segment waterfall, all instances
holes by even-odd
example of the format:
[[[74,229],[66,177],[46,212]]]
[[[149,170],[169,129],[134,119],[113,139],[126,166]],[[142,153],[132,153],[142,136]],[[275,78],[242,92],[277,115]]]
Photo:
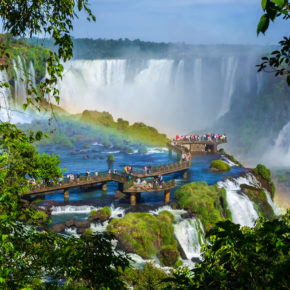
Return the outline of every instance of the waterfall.
[[[267,199],[268,204],[272,207],[274,214],[278,216],[279,214],[280,216],[280,214],[279,210],[278,210],[273,202],[271,197],[268,191],[265,189],[265,191]]]
[[[184,210],[175,210],[168,206],[164,206],[153,211],[149,212],[157,216],[161,211],[168,211],[174,215],[174,224],[173,222],[175,236],[178,241],[180,246],[184,252],[188,260],[190,260],[193,258],[201,258],[201,249],[202,245],[205,241],[204,237],[205,233],[201,222],[197,219],[193,218],[184,219],[180,216],[187,212]]]
[[[194,92],[195,106],[198,110],[202,110],[203,106],[202,105],[203,98],[202,93],[202,84],[203,86],[202,77],[202,59],[200,58],[198,58],[194,60],[193,80],[193,88]]]
[[[270,165],[289,167],[290,161],[290,120],[282,129],[279,133],[279,134],[274,145],[263,157],[263,161],[266,165]]]
[[[17,59],[18,60],[13,60],[13,66],[16,76],[14,84],[14,99],[16,103],[23,103],[27,96],[26,91],[26,78],[23,63],[21,58],[18,54]]]
[[[35,72],[33,63],[31,60],[30,64],[28,74],[29,72],[29,76],[28,77],[31,81],[32,86],[35,87],[36,87]]]
[[[254,186],[258,186],[257,180],[250,174],[245,177],[240,177],[236,179],[227,179],[224,181],[218,183],[218,187],[224,187],[226,191],[226,197],[229,209],[232,214],[232,220],[233,222],[242,226],[246,226],[253,227],[255,222],[258,217],[258,215],[254,207],[254,204],[250,200],[245,194],[241,192],[240,184],[245,184]]]
[[[197,219],[196,219],[190,218],[192,219],[186,219],[174,225],[175,235],[187,258],[188,259],[190,260],[195,257],[196,258],[201,258],[201,247],[204,242],[204,234],[201,222]]]
[[[11,97],[11,93],[10,88],[4,87],[6,86],[1,86],[0,89],[0,111],[1,121],[6,121],[10,120],[11,117],[10,112],[9,101]],[[1,70],[3,71],[0,71],[0,84],[7,82],[8,82],[8,78],[7,73],[5,70]]]
[[[232,56],[231,56],[227,58],[227,59],[223,58],[221,68],[221,74],[223,78],[224,87],[223,88],[223,93],[221,103],[222,105],[219,113],[217,117],[217,119],[221,117],[230,110],[231,100],[235,87],[236,73],[238,66],[238,59]]]

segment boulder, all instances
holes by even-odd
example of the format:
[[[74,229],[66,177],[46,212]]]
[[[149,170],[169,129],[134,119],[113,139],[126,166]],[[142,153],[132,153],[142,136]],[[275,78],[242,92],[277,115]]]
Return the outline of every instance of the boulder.
[[[81,234],[80,235],[85,233],[86,232],[86,228],[77,228],[77,234]]]
[[[101,210],[97,210],[99,211],[96,211],[93,215],[89,216],[88,220],[86,221],[91,222],[103,222],[109,219],[110,216],[106,215],[103,214]]]
[[[158,256],[163,265],[168,266],[172,266],[177,262],[179,255],[179,254],[178,250],[173,249],[169,249],[165,248],[160,251]]]
[[[201,259],[197,257],[193,257],[191,260],[192,262],[196,264],[199,264],[203,261]]]
[[[62,224],[57,224],[55,225],[51,228],[53,232],[58,233],[64,233],[65,229],[65,226]]]
[[[75,221],[73,219],[69,219],[71,220],[66,221],[65,225],[66,227],[70,227],[75,226]]]
[[[80,222],[75,222],[75,227],[76,225],[77,229],[81,228],[85,229],[90,227],[90,222],[88,221],[78,221]]]
[[[178,209],[179,207],[178,203],[176,202],[172,202],[171,205],[172,209]]]

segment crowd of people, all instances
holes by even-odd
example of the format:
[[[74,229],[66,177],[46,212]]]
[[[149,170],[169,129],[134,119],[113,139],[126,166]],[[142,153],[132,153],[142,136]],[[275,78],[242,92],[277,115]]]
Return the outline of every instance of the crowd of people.
[[[155,189],[162,188],[164,183],[164,180],[162,175],[158,175],[160,176],[154,177],[153,181],[150,182],[145,179],[142,179],[138,177],[134,182],[134,185],[139,188],[142,189]]]
[[[227,137],[228,138],[226,134],[222,134],[210,133],[212,134],[208,134],[198,135],[197,134],[191,135],[176,135],[174,140],[173,138],[172,141],[210,141],[216,141],[214,142],[223,141],[227,141]]]

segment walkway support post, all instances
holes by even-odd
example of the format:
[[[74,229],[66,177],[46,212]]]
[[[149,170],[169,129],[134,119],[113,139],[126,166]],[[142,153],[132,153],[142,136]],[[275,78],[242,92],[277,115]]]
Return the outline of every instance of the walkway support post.
[[[102,190],[106,191],[107,189],[107,182],[103,182],[105,183],[102,183]]]
[[[164,195],[164,203],[167,204],[170,202],[170,190],[165,190]]]
[[[64,191],[64,201],[67,202],[69,201],[69,191],[70,190],[66,189]]]
[[[140,202],[141,200],[141,193],[136,193],[136,198],[137,202]]]
[[[124,189],[124,184],[122,183],[118,183],[118,191],[119,189],[122,193]]]
[[[135,206],[136,204],[136,193],[131,193],[130,198],[130,202],[131,206]]]

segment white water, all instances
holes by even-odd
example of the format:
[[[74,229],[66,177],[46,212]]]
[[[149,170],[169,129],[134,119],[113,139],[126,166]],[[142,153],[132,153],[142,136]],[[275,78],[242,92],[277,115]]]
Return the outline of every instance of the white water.
[[[18,56],[16,62],[14,59],[13,62],[13,66],[16,76],[14,86],[14,98],[17,103],[23,103],[27,96],[26,91],[26,84],[27,84],[24,67],[23,62],[20,56]]]
[[[188,260],[187,263],[188,265],[192,265],[191,260],[193,257],[201,259],[201,247],[205,240],[204,237],[204,230],[202,224],[199,220],[194,218],[184,219],[180,216],[188,211],[183,210],[175,210],[168,206],[164,206],[153,211],[149,212],[157,216],[161,211],[168,211],[174,215],[174,230],[175,236],[184,252]]]
[[[65,69],[62,81],[59,82],[59,86],[62,106],[72,113],[79,113],[86,109],[102,111],[109,111],[116,118],[121,117],[132,122],[140,121],[153,126],[164,132],[174,134],[179,131],[188,132],[194,129],[210,126],[221,116],[229,110],[238,77],[241,72],[237,68],[240,60],[236,55],[223,58],[215,59],[214,67],[209,59],[200,57],[189,59],[174,60],[170,59],[155,59],[132,61],[123,59],[91,60],[75,60],[65,64]],[[247,77],[251,80],[251,74]]]
[[[247,173],[247,177],[240,177],[236,179],[226,179],[225,181],[217,182],[219,188],[224,187],[226,191],[226,196],[228,207],[232,214],[232,221],[237,224],[244,226],[253,227],[256,220],[259,217],[256,211],[252,202],[245,194],[241,192],[240,184],[245,184],[255,186],[259,185],[253,175]]]
[[[264,163],[269,166],[270,165],[274,166],[287,167],[289,168],[290,164],[290,141],[289,143],[290,137],[290,120],[282,129],[279,134],[277,139],[274,145],[263,157],[263,163]]]
[[[236,73],[238,65],[238,59],[231,56],[226,59],[224,57],[222,64],[221,71],[224,81],[223,93],[222,98],[222,106],[217,117],[217,119],[221,117],[226,113],[229,111],[231,103],[231,99],[234,92],[235,86]]]
[[[266,194],[267,200],[267,201],[272,208],[274,213],[274,214],[278,216],[278,215],[282,214],[284,214],[280,212],[278,208],[277,208],[272,200],[269,192],[265,189],[264,189]]]
[[[232,167],[233,166],[238,166],[238,165],[227,158],[226,156],[222,155],[221,157],[224,162],[228,164],[228,165]]]
[[[11,116],[9,102],[10,97],[11,99],[11,95],[10,88],[8,88],[4,86],[0,87],[0,116],[2,121],[6,121],[10,120]],[[8,78],[7,73],[4,69],[3,71],[0,71],[0,84],[7,82],[8,82]]]

